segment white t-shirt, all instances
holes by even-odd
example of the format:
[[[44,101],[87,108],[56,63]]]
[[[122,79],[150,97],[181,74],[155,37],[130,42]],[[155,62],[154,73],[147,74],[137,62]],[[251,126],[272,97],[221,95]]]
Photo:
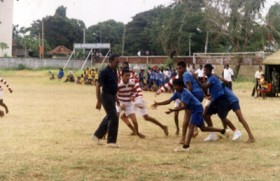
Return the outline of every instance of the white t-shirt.
[[[195,72],[195,74],[197,74],[199,78],[204,77],[204,70],[202,69],[197,69]]]
[[[234,74],[232,69],[230,68],[226,69],[224,69],[224,74],[223,72],[224,79],[228,81],[232,81],[232,77]]]
[[[262,74],[264,74],[262,70],[260,72],[259,70],[255,72],[255,77],[256,79],[260,79]]]

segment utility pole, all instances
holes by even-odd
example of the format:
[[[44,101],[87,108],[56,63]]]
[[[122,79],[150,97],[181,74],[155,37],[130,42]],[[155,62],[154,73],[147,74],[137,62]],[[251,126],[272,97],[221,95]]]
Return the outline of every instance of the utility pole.
[[[38,38],[38,40],[39,44],[38,42],[39,52],[39,58],[41,59],[42,58],[41,53],[41,35],[39,31]]]
[[[125,40],[126,32],[126,27],[124,24],[123,32],[122,45],[122,57],[124,54]]]
[[[191,56],[191,34],[189,34],[189,56]]]
[[[84,26],[83,33],[83,44],[85,44],[86,40],[85,41],[86,32],[86,28]],[[83,54],[85,54],[85,49],[83,49]]]
[[[40,49],[41,57],[42,58],[44,58],[44,35],[45,37],[44,32],[44,17],[42,20],[42,44]]]
[[[209,35],[209,31],[207,31],[206,34],[205,46],[205,50],[204,53],[207,53],[208,47]]]

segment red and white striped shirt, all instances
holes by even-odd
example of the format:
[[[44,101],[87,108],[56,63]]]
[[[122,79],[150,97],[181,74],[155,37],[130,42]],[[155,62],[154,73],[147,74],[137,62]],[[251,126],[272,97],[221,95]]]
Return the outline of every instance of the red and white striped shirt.
[[[131,102],[131,96],[134,96],[135,97],[137,93],[136,89],[136,85],[135,81],[132,80],[134,79],[130,79],[128,83],[126,84],[121,80],[118,84],[118,90],[117,97],[120,102],[126,103]]]
[[[11,93],[11,88],[9,88],[9,85],[7,81],[2,78],[0,78],[0,82],[4,84],[9,90]],[[3,91],[2,85],[0,85],[0,91]]]
[[[136,93],[137,91],[136,97],[143,97],[143,92],[138,80],[134,80],[136,84],[135,83],[135,87]]]
[[[159,93],[170,91],[173,91],[173,81],[180,78],[179,77],[177,74],[176,76],[172,77],[169,82],[168,82],[158,90],[158,94]]]

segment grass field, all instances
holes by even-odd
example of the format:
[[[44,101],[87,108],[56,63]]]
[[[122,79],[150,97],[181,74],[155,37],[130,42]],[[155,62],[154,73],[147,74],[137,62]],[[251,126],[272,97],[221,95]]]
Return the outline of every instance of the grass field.
[[[174,153],[174,148],[178,146],[179,137],[175,136],[175,128],[172,115],[163,114],[165,110],[173,105],[159,107],[156,111],[149,109],[150,115],[158,119],[169,127],[169,136],[165,137],[162,131],[156,126],[146,122],[140,116],[138,120],[141,132],[146,135],[146,139],[129,136],[130,132],[123,122],[120,123],[118,142],[122,147],[118,149],[111,149],[104,146],[97,146],[90,138],[91,133],[96,129],[104,115],[104,109],[99,112],[95,108],[95,86],[85,86],[48,80],[48,71],[0,71],[0,75],[9,81],[15,93],[11,94],[5,91],[5,101],[10,109],[10,113],[0,120],[0,180],[75,180],[79,181],[86,180],[159,180],[163,181],[176,180],[279,180],[280,176],[280,110],[280,99],[257,99],[250,97],[251,89],[254,83],[248,82],[234,82],[234,90],[240,99],[244,115],[251,127],[257,141],[252,144],[246,144],[247,136],[244,129],[231,111],[229,117],[233,122],[243,133],[243,137],[238,142],[232,142],[231,139],[208,143],[202,141],[208,134],[200,132],[196,139],[192,140],[190,153]],[[171,94],[163,94],[155,98],[153,93],[145,92],[144,96],[150,106],[154,100],[166,100]],[[221,127],[220,121],[214,115],[214,125]],[[180,114],[180,124],[182,121],[182,114]]]

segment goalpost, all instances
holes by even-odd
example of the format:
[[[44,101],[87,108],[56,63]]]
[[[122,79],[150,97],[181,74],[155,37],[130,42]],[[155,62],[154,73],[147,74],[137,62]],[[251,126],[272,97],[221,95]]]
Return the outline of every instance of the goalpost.
[[[194,53],[193,56],[193,63],[196,64],[201,62],[206,63],[218,64],[222,65],[227,64],[233,64],[237,65],[241,63],[243,64],[252,65],[254,64],[253,60],[257,58],[263,60],[266,56],[268,54],[263,51],[258,51],[260,52],[243,52],[223,53]]]
[[[111,50],[111,46],[110,43],[98,43],[92,44],[86,43],[88,44],[74,44],[74,49],[71,54],[66,63],[67,64],[65,64],[63,69],[65,69],[69,63],[75,53],[76,50],[79,49],[85,49],[83,50],[87,49],[90,50],[90,51],[87,56],[85,60],[82,65],[81,70],[83,70],[85,65],[93,51],[93,50],[108,49],[108,51],[101,64],[98,69],[100,69],[100,68],[103,64],[108,56]]]

